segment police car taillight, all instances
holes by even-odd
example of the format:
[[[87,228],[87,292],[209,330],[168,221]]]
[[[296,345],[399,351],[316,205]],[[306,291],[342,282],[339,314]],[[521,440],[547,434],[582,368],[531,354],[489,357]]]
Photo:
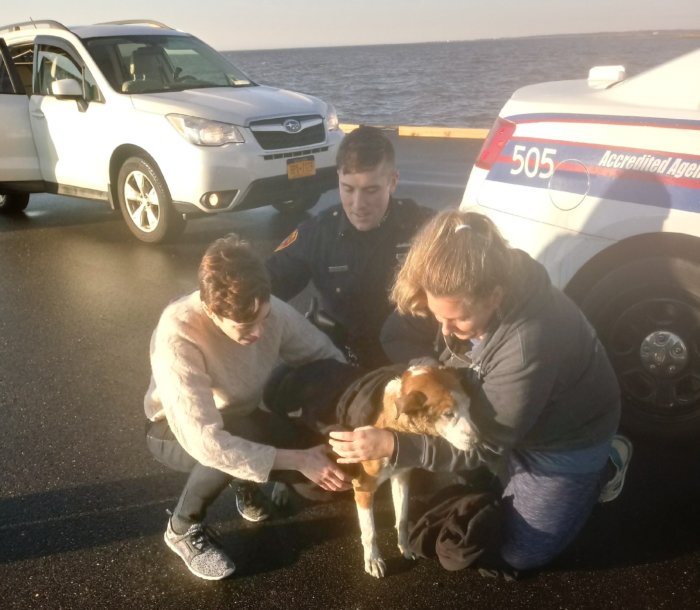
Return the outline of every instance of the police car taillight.
[[[503,118],[498,117],[495,122],[486,138],[474,166],[484,169],[489,170],[497,160],[505,145],[512,136],[516,127],[515,123]]]

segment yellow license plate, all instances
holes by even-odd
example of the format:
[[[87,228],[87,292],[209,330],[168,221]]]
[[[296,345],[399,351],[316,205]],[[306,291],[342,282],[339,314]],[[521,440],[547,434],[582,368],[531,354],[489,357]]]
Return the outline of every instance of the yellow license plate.
[[[287,174],[289,180],[313,176],[316,174],[315,161],[313,157],[305,157],[287,161]]]

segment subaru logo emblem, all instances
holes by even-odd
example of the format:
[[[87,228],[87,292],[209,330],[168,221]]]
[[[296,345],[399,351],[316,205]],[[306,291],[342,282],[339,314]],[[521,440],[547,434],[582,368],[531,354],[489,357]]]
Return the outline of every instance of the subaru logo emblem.
[[[283,124],[285,130],[290,133],[296,133],[300,131],[302,127],[301,123],[295,119],[286,119]]]

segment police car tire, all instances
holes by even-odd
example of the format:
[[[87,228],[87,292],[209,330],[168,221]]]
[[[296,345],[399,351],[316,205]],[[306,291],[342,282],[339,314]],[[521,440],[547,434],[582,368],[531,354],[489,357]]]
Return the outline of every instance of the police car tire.
[[[7,194],[0,194],[0,214],[15,214],[25,210],[29,202],[29,194],[25,193],[11,193]]]
[[[700,437],[700,316],[700,263],[672,257],[650,257],[626,263],[611,271],[592,286],[580,303],[582,309],[594,325],[616,371],[622,392],[622,428],[633,436],[680,440]],[[666,372],[652,374],[650,364],[658,369],[650,355],[648,338],[661,336],[671,332],[672,339],[681,341],[676,346],[683,355],[676,374]]]
[[[300,197],[290,201],[273,203],[272,206],[279,212],[283,214],[293,215],[296,214],[301,214],[313,208],[320,199],[320,195],[311,195],[313,196]]]

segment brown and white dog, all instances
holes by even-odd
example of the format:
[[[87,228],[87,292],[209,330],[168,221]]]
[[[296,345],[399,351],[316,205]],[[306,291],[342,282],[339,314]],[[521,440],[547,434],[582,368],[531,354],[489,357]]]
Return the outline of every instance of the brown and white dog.
[[[373,426],[443,437],[460,450],[468,450],[476,440],[468,418],[469,399],[461,385],[454,370],[423,365],[411,367],[399,377],[389,382],[384,389],[383,407]],[[386,459],[361,462],[360,474],[353,481],[354,494],[358,513],[364,555],[365,571],[377,578],[384,577],[385,564],[378,551],[373,512],[373,500],[375,491],[386,479],[390,477],[398,538],[398,547],[405,558],[415,559],[414,554],[408,548],[408,492],[410,469],[394,469]]]

